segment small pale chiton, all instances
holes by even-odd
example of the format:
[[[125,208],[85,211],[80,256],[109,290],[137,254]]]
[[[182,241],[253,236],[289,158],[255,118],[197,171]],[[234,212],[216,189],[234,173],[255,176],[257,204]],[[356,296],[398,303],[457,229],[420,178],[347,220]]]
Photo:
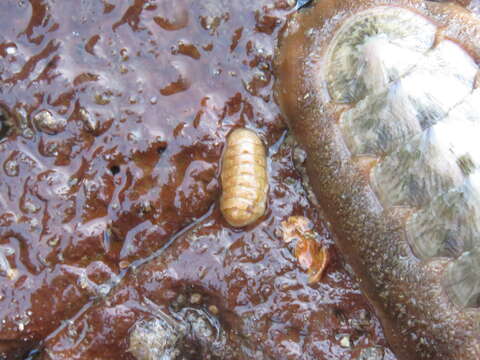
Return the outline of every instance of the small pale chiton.
[[[276,96],[297,139],[307,152],[306,167],[313,189],[331,222],[340,248],[362,281],[362,287],[376,308],[393,349],[401,359],[480,359],[480,155],[478,137],[480,133],[480,92],[478,88],[480,52],[480,20],[463,8],[452,3],[414,0],[323,0],[292,16],[281,39],[276,62]]]
[[[227,141],[226,148],[224,152],[221,172],[222,194],[220,200],[220,209],[225,219],[231,226],[238,227],[242,227],[250,224],[254,222],[263,215],[266,209],[266,204],[268,188],[268,182],[266,156],[266,150],[261,140],[256,133],[250,130],[241,128],[243,129],[236,129],[229,134]]]

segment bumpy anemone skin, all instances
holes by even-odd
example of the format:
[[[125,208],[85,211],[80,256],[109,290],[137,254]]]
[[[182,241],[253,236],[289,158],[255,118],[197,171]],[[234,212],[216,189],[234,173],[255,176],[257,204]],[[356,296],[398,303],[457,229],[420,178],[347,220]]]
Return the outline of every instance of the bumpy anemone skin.
[[[314,192],[331,223],[340,249],[358,277],[363,291],[370,300],[380,318],[390,345],[400,359],[445,359],[468,360],[480,359],[480,317],[478,309],[468,310],[456,307],[448,298],[442,286],[442,280],[448,260],[439,259],[422,262],[414,256],[405,238],[405,225],[401,214],[382,208],[370,186],[368,178],[351,157],[345,146],[338,125],[339,108],[329,102],[324,84],[318,83],[316,73],[323,64],[325,51],[337,28],[352,14],[377,6],[402,6],[425,16],[439,27],[438,38],[444,36],[457,41],[478,61],[480,52],[480,26],[477,20],[462,8],[453,5],[418,1],[338,0],[323,0],[316,2],[315,6],[294,15],[285,28],[276,55],[276,97],[297,140],[308,154],[305,165]]]

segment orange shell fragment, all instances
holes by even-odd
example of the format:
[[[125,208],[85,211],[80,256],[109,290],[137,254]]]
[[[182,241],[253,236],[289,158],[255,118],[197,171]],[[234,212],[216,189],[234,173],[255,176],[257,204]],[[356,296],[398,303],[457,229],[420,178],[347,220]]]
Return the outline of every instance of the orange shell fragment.
[[[302,238],[297,242],[295,250],[295,255],[299,262],[302,267],[308,270],[309,279],[309,283],[313,283],[318,282],[321,278],[328,263],[328,253],[325,247],[320,246],[314,239],[310,238]]]
[[[327,266],[329,257],[327,249],[318,244],[315,231],[313,229],[313,225],[310,220],[302,216],[290,216],[287,220],[282,222],[283,234],[284,241],[288,243],[296,239],[294,254],[302,268],[308,271],[309,279],[309,283],[314,283],[320,280]]]

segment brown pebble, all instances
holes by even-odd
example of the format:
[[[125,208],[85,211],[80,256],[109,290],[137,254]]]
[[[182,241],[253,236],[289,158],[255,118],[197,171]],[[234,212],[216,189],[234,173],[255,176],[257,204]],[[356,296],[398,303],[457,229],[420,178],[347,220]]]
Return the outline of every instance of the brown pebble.
[[[190,303],[193,304],[200,304],[202,300],[202,295],[197,293],[195,293],[190,296]]]
[[[209,312],[213,315],[217,315],[219,314],[219,310],[217,306],[214,305],[210,305],[208,308]]]
[[[178,296],[176,300],[177,303],[182,305],[185,304],[186,300],[186,299],[185,295],[181,294],[179,295]]]

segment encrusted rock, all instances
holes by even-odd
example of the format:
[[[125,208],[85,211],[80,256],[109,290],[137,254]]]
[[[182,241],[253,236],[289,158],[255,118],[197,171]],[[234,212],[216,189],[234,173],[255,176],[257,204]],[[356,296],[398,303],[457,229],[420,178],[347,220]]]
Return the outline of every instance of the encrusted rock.
[[[138,360],[173,360],[178,358],[181,353],[181,345],[183,338],[183,333],[166,322],[156,318],[148,320],[142,320],[136,323],[130,335],[130,346],[128,351]]]

